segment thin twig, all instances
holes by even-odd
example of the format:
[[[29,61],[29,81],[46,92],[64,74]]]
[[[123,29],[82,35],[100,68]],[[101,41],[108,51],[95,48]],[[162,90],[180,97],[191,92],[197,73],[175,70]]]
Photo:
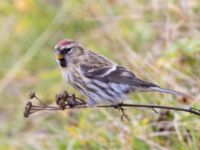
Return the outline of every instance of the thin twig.
[[[29,96],[30,99],[37,99],[40,104],[41,105],[33,105],[31,101],[27,102],[24,112],[24,117],[29,117],[29,115],[42,110],[54,111],[59,110],[72,109],[89,108],[93,108],[86,105],[88,104],[83,100],[82,99],[75,96],[74,94],[70,95],[65,91],[64,92],[56,95],[56,102],[57,106],[49,106],[42,102],[43,101],[39,99],[33,91]],[[124,120],[124,118],[128,120],[130,120],[125,112],[124,106],[125,107],[146,108],[152,109],[153,110],[157,113],[156,109],[164,109],[178,111],[187,112],[195,115],[200,116],[200,109],[194,108],[193,107],[187,108],[175,107],[169,106],[165,106],[146,104],[131,104],[119,103],[121,104],[113,105],[102,105],[92,107],[94,108],[112,108],[119,109],[121,112],[122,113],[121,120]]]
[[[121,103],[123,104],[119,104],[123,107],[130,107],[143,108],[158,109],[164,109],[171,110],[180,111],[187,112],[200,116],[200,109],[189,107],[191,108],[182,108],[178,107],[164,106],[157,105],[145,104],[129,104]],[[116,105],[103,105],[101,106],[97,106],[100,107],[113,107]]]

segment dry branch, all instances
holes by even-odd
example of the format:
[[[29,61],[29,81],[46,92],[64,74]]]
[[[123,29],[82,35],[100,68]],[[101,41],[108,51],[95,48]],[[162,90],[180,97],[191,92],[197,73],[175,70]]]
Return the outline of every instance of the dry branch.
[[[25,108],[24,113],[24,117],[28,117],[32,114],[36,112],[44,110],[53,111],[57,110],[74,109],[87,108],[92,108],[88,106],[87,106],[86,102],[80,98],[77,97],[73,94],[71,95],[66,92],[68,91],[63,91],[65,92],[56,95],[56,102],[57,106],[50,106],[43,103],[43,101],[38,98],[34,92],[32,92],[29,94],[29,98],[31,99],[35,99],[39,101],[39,105],[33,105],[31,101],[27,102]],[[113,107],[111,108],[119,109],[122,113],[121,119],[124,120],[125,117],[128,121],[129,119],[125,111],[124,107],[147,108],[149,108],[153,110],[157,113],[156,109],[165,109],[170,110],[187,112],[195,115],[200,116],[200,109],[194,108],[193,107],[187,108],[176,107],[166,106],[153,105],[149,104],[148,105],[144,104],[131,104],[119,103],[121,104],[113,105],[102,105],[96,106],[94,107],[104,108]]]

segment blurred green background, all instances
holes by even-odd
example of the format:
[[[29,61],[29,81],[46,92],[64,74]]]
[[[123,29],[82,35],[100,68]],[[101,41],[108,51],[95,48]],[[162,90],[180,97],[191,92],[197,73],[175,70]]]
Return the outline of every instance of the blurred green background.
[[[112,109],[84,109],[59,112],[41,112],[34,114],[27,119],[23,117],[24,106],[27,101],[29,92],[34,91],[48,104],[54,104],[54,95],[66,89],[80,97],[78,92],[71,88],[65,83],[55,62],[53,50],[56,42],[64,38],[69,38],[77,40],[85,46],[106,56],[135,72],[140,78],[156,83],[164,87],[191,94],[195,99],[186,100],[166,94],[152,93],[139,93],[131,96],[132,103],[142,104],[155,104],[187,107],[191,106],[200,108],[200,9],[200,0],[65,0],[0,0],[0,7],[0,120],[0,150],[30,150],[57,149],[61,150],[70,149],[102,149],[165,150],[200,150],[200,117],[181,112],[174,112],[160,111],[156,115],[152,110],[131,108],[126,110],[131,121],[121,122],[120,117],[120,111]]]

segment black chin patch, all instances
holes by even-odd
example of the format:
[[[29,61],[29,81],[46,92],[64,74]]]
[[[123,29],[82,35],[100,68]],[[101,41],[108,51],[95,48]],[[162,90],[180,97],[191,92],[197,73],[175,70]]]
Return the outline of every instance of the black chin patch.
[[[59,62],[60,66],[64,68],[67,67],[67,61],[64,59],[60,59]]]

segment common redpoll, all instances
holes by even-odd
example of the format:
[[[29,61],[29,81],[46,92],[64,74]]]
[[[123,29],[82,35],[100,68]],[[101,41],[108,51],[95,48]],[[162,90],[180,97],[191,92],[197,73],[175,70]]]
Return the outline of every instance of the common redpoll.
[[[128,70],[124,67],[120,66],[106,58],[81,46],[78,42],[73,40],[65,39],[57,43],[55,47],[55,53],[57,62],[60,67],[65,80],[72,86],[80,92],[88,97],[87,102],[88,106],[93,106],[104,103],[117,104],[121,103],[123,100],[127,99],[127,95],[130,93],[140,91],[153,91],[172,94],[174,95],[185,96],[185,94],[168,89],[162,88],[155,84],[148,82],[142,80],[136,77],[135,74]]]

